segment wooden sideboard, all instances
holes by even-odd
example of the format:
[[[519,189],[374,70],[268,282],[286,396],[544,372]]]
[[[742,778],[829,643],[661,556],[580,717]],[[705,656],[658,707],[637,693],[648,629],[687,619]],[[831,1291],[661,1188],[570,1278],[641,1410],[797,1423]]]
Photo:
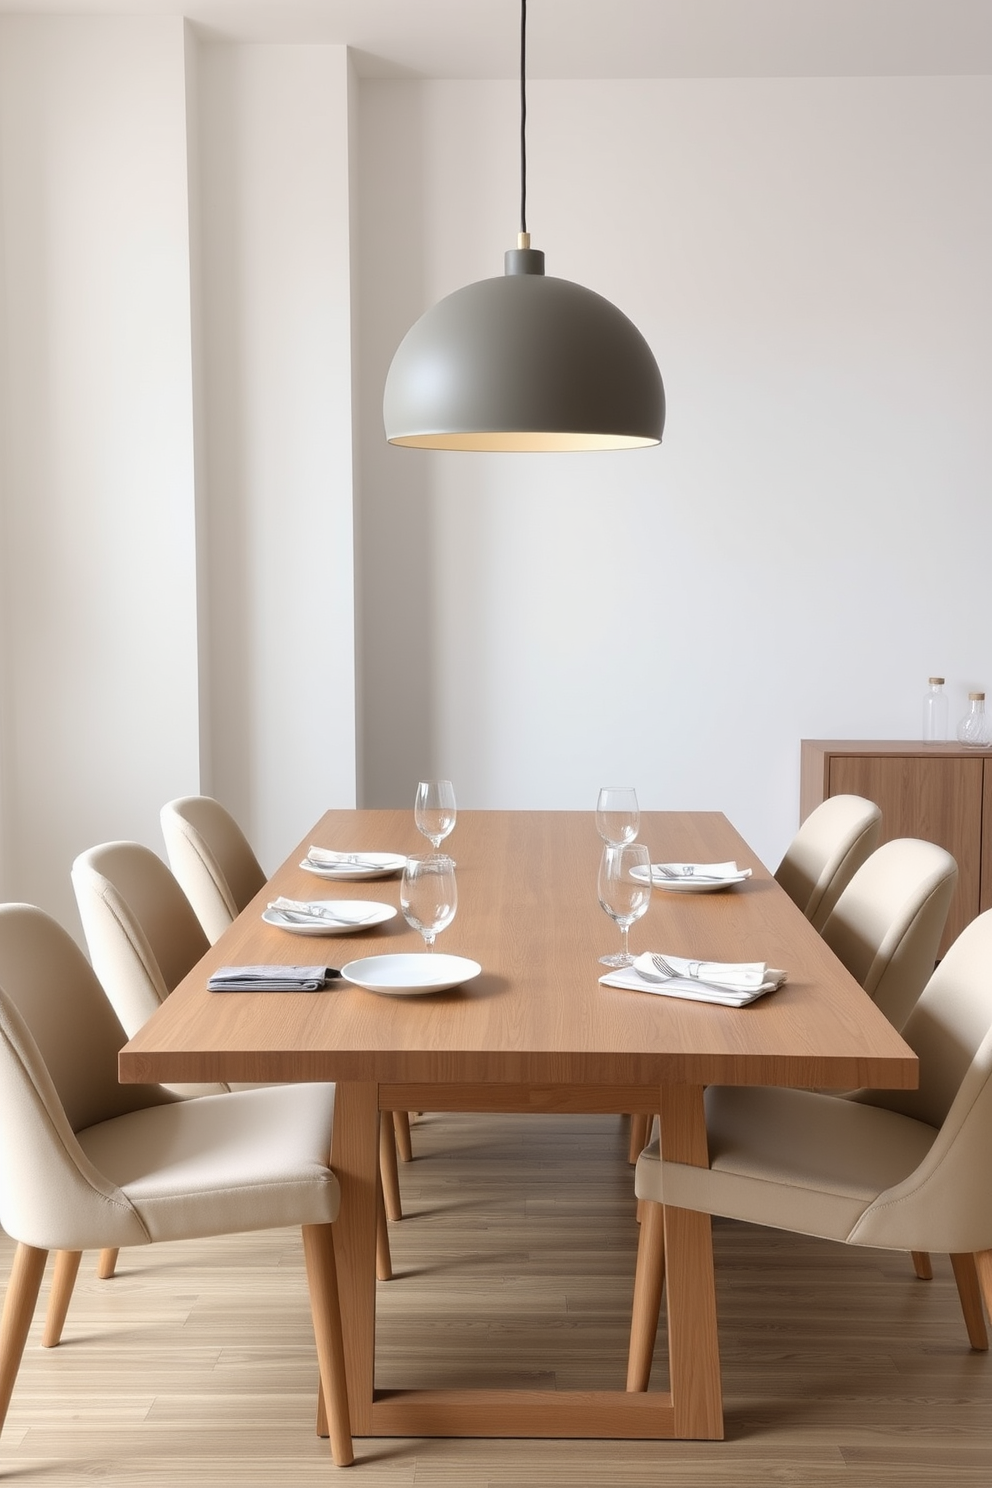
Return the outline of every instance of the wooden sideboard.
[[[958,744],[876,740],[860,741],[802,740],[801,749],[800,815],[802,821],[825,798],[848,792],[875,801],[882,811],[882,841],[913,836],[939,844],[955,856],[960,874],[941,947],[942,955],[967,923],[983,910],[992,907],[992,750],[965,749]]]

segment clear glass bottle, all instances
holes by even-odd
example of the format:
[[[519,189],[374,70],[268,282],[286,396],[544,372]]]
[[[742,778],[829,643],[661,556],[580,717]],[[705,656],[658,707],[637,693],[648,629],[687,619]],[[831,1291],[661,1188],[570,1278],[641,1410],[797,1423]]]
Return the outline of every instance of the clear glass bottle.
[[[969,711],[960,722],[957,729],[957,736],[960,743],[966,747],[979,748],[989,748],[992,744],[992,719],[985,711],[985,692],[970,692],[969,697]]]
[[[944,678],[931,676],[929,680],[928,688],[923,701],[923,720],[922,737],[924,741],[946,741],[948,726],[948,706],[947,697],[944,691]]]

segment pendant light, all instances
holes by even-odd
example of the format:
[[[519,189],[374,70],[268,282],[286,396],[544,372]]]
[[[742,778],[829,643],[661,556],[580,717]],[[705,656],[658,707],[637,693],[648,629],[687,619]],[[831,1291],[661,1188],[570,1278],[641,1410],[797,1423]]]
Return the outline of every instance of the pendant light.
[[[454,292],[425,313],[408,332],[395,353],[386,379],[383,408],[387,441],[407,447],[475,451],[585,451],[644,447],[660,443],[665,419],[665,398],[661,375],[649,346],[635,325],[607,299],[573,282],[544,275],[544,253],[531,248],[526,223],[526,0],[521,0],[520,86],[521,104],[521,224],[517,248],[505,253],[505,276],[479,281]]]

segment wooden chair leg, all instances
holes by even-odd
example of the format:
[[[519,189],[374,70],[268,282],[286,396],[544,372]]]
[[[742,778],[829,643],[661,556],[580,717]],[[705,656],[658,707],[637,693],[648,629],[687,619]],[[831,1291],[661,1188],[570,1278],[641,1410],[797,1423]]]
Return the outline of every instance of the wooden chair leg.
[[[348,1399],[340,1305],[332,1224],[303,1225],[302,1233],[319,1367],[322,1395],[328,1420],[333,1460],[338,1467],[349,1466],[354,1460]]]
[[[400,1160],[407,1164],[413,1160],[409,1113],[402,1111],[394,1111],[392,1115],[394,1127],[396,1146]]]
[[[642,1200],[643,1214],[638,1241],[626,1390],[631,1393],[647,1391],[658,1325],[665,1272],[664,1233],[664,1210],[662,1205]]]
[[[399,1186],[395,1135],[391,1113],[385,1112],[380,1114],[379,1133],[379,1153],[382,1191],[384,1195],[386,1216],[389,1220],[396,1221],[402,1219],[402,1210]]]
[[[37,1300],[47,1258],[48,1252],[19,1243],[16,1249],[0,1322],[0,1432],[3,1426]]]
[[[380,1182],[377,1195],[376,1238],[376,1276],[378,1281],[388,1281],[392,1279],[391,1255],[389,1237],[382,1187]]]
[[[989,1348],[982,1297],[975,1257],[973,1253],[952,1254],[950,1258],[971,1346],[974,1350],[985,1351]]]
[[[648,1143],[648,1136],[651,1118],[645,1114],[632,1114],[630,1118],[630,1133],[628,1153],[628,1160],[631,1165],[635,1164],[641,1152]]]
[[[83,1252],[61,1250],[56,1253],[55,1263],[42,1340],[42,1345],[48,1349],[59,1344]]]
[[[932,1280],[934,1275],[930,1255],[926,1252],[912,1251],[911,1256],[917,1278],[924,1280]]]
[[[975,1253],[974,1258],[980,1288],[987,1313],[992,1317],[992,1251],[987,1250]]]
[[[98,1279],[105,1280],[111,1279],[114,1275],[119,1252],[119,1248],[107,1248],[100,1251],[97,1269]]]

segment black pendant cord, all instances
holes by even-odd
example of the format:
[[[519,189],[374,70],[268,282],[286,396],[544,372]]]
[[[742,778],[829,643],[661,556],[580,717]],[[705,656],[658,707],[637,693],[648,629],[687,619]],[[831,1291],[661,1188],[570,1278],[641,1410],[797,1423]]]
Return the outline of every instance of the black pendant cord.
[[[526,212],[527,161],[526,156],[526,120],[527,116],[526,95],[526,40],[527,0],[521,0],[520,76],[520,108],[521,112],[520,135],[521,181],[520,232],[527,233]]]

